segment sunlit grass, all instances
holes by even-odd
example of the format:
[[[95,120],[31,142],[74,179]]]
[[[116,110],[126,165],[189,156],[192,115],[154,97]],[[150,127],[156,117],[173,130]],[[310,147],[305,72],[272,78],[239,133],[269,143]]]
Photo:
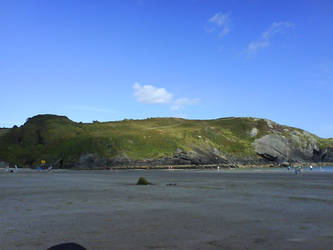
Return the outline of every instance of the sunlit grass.
[[[29,119],[22,127],[6,130],[0,130],[0,159],[15,163],[32,165],[38,164],[42,158],[52,162],[62,159],[69,162],[77,160],[82,154],[93,153],[105,158],[111,158],[118,155],[125,155],[133,159],[155,158],[171,156],[178,150],[191,151],[198,147],[207,150],[214,148],[225,154],[244,157],[255,156],[252,144],[254,140],[272,132],[273,129],[286,136],[290,136],[287,131],[296,129],[272,123],[268,124],[267,120],[251,118],[227,118],[212,120],[188,120],[177,118],[153,118],[142,120],[127,120],[111,122],[76,123],[63,116],[47,115],[40,115]],[[333,140],[320,139],[321,146],[333,145]],[[251,137],[250,132],[255,127],[258,131],[257,135]]]

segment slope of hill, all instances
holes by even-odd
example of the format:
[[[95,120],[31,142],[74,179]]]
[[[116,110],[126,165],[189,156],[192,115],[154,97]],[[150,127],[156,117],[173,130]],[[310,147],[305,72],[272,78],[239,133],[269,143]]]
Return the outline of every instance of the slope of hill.
[[[9,129],[7,128],[0,128],[0,137],[9,131]]]
[[[320,138],[303,130],[281,125],[265,119],[249,118],[236,118],[232,117],[213,120],[188,120],[177,118],[154,118],[142,120],[127,120],[111,122],[76,123],[64,116],[47,115],[38,115],[28,119],[26,123],[20,127],[15,127],[0,134],[0,160],[6,161],[12,164],[18,164],[26,166],[37,166],[42,159],[58,167],[67,168],[87,168],[119,166],[195,165],[220,164],[236,166],[240,164],[248,165],[279,164],[286,161],[293,162],[333,162],[333,140]]]

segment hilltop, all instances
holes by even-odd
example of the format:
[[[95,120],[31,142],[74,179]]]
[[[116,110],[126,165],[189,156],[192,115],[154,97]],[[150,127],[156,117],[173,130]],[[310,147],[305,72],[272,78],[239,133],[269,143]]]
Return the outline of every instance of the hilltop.
[[[0,130],[0,160],[23,166],[37,166],[42,159],[57,167],[66,168],[99,168],[119,166],[129,167],[178,165],[185,166],[193,166],[219,164],[228,166],[249,165],[278,165],[284,162],[295,163],[333,162],[333,139],[324,139],[301,129],[281,125],[266,119],[233,117],[210,120],[190,120],[178,118],[153,118],[142,120],[128,120],[109,122],[77,123],[64,116],[50,115],[38,115],[28,119],[23,126]]]

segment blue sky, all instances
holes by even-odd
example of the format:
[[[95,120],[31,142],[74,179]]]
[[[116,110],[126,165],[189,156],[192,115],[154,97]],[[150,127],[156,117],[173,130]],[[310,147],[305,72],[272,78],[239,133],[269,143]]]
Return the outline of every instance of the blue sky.
[[[109,121],[127,118],[168,117],[182,117],[192,119],[209,119],[233,116],[246,116],[267,118],[279,123],[302,128],[323,137],[333,137],[333,1],[296,1],[239,0],[221,1],[195,0],[181,1],[137,0],[129,1],[67,0],[29,1],[1,0],[0,5],[1,44],[0,49],[0,110],[1,114],[0,127],[9,127],[23,124],[28,117],[46,113],[65,115],[75,121],[91,122],[92,120]]]

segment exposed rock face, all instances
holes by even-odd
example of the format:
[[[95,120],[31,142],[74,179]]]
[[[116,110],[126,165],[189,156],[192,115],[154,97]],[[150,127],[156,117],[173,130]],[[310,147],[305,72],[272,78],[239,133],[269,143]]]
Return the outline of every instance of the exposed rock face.
[[[319,149],[317,140],[310,134],[304,131],[303,133],[298,132],[292,133],[289,139],[284,136],[279,134],[270,134],[262,137],[254,141],[253,145],[256,153],[262,157],[272,161],[280,163],[284,161],[295,162],[313,161],[314,160],[321,161],[321,152]]]
[[[325,149],[322,153],[321,151],[320,157],[321,162],[322,161],[329,162],[333,162],[333,148],[329,148]]]
[[[257,128],[253,128],[250,133],[250,136],[253,137],[257,136],[258,132],[258,129]]]
[[[165,166],[176,165],[180,166],[184,165],[196,167],[196,166],[218,164],[226,165],[230,167],[235,167],[239,164],[245,164],[243,165],[252,164],[267,164],[269,160],[258,158],[239,158],[230,156],[226,156],[216,148],[205,149],[197,148],[193,151],[189,151],[177,150],[174,155],[167,157],[162,157],[157,159],[153,158],[149,159],[134,160],[128,157],[124,154],[111,159],[103,159],[94,154],[85,154],[81,156],[79,161],[71,167],[85,169],[113,167],[135,167],[152,166],[150,167],[159,166]]]
[[[253,145],[256,153],[264,158],[269,160],[272,161],[276,161],[280,162],[285,160],[289,158],[288,157],[290,149],[287,145],[288,144],[288,140],[283,136],[272,134],[263,137],[254,141]]]
[[[220,151],[215,148],[212,148],[207,150],[203,150],[199,148],[195,148],[197,150],[188,152],[178,149],[173,156],[160,158],[156,159],[148,159],[134,160],[130,158],[124,154],[120,156],[115,157],[111,159],[103,159],[92,153],[85,154],[81,155],[79,161],[71,166],[72,167],[82,169],[103,168],[117,166],[117,167],[138,166],[136,167],[145,166],[156,166],[179,165],[194,165],[217,164],[230,164],[230,161],[223,157]],[[70,168],[70,166],[66,167]]]
[[[91,154],[87,154],[81,155],[81,156],[75,167],[77,168],[88,169],[99,168],[103,168],[106,164],[106,159],[103,159],[98,157],[94,154],[90,153]]]
[[[123,166],[130,165],[132,164],[132,160],[125,155],[119,155],[121,156],[117,156],[112,159],[111,159],[107,161],[107,165],[114,166]]]

